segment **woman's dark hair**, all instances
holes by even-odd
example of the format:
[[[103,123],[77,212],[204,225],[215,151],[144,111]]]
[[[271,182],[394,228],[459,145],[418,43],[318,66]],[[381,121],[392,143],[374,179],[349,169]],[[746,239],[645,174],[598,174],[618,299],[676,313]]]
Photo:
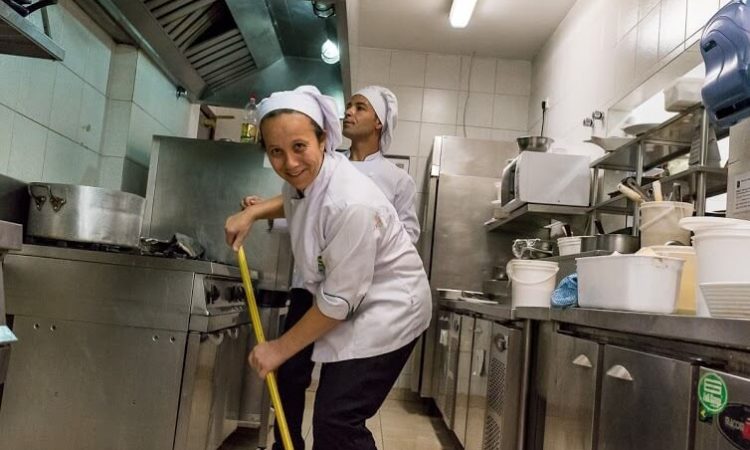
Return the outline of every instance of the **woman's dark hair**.
[[[294,113],[301,114],[308,118],[313,127],[318,142],[322,142],[325,137],[325,131],[311,118],[307,115],[299,111],[291,109],[285,108],[274,110],[264,116],[259,125],[258,131],[260,135],[259,143],[265,150],[265,143],[262,134],[260,132],[263,122],[267,119],[279,116],[285,114],[290,114]]]

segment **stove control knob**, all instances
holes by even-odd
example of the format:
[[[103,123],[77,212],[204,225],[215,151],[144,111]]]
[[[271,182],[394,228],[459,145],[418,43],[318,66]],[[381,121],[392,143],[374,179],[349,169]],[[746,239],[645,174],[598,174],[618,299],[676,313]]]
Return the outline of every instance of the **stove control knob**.
[[[241,286],[233,286],[231,289],[231,293],[230,298],[234,301],[239,301],[244,302],[245,300],[245,292],[243,287]]]
[[[213,285],[210,285],[206,287],[206,292],[208,303],[213,303],[218,299],[219,299],[221,295],[219,290],[217,286]]]

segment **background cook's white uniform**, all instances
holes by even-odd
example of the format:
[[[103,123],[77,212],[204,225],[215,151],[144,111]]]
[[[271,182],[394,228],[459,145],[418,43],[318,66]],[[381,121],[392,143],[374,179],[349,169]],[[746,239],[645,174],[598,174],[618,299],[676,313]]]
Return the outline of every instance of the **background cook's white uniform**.
[[[410,237],[412,243],[416,245],[420,234],[420,226],[416,211],[416,184],[408,173],[394,164],[383,156],[381,151],[368,155],[363,161],[350,161],[356,168],[373,180],[396,210],[399,218]]]
[[[314,294],[316,304],[324,315],[344,321],[315,342],[313,361],[330,362],[381,355],[400,348],[414,340],[428,327],[432,308],[429,284],[420,258],[406,231],[399,220],[395,209],[375,183],[361,173],[341,153],[326,153],[320,172],[312,184],[301,194],[288,183],[283,188],[284,206],[290,232],[296,267],[306,289]]]

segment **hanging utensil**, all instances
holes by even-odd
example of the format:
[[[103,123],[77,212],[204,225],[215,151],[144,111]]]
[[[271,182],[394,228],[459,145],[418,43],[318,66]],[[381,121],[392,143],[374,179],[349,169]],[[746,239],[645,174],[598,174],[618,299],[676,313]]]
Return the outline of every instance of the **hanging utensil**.
[[[546,101],[543,100],[541,103],[542,111],[542,118],[541,125],[540,136],[544,137],[544,128],[546,115],[547,105]]]
[[[241,246],[237,255],[249,313],[254,333],[258,344],[265,342],[265,338],[259,312],[252,285],[249,268],[246,259],[243,247]],[[269,372],[266,376],[266,380],[274,409],[277,423],[278,423],[284,449],[287,450],[293,450],[293,446],[288,426],[282,405],[275,374],[274,372]]]

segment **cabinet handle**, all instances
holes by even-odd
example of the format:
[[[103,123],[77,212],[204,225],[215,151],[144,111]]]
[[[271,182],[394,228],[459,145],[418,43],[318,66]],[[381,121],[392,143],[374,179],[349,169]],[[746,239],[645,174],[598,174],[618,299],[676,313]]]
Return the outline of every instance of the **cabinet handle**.
[[[630,373],[624,366],[620,365],[613,365],[605,374],[610,377],[626,381],[630,381],[630,382],[634,381],[634,380]]]
[[[586,355],[582,354],[579,354],[572,362],[572,364],[579,367],[588,368],[592,368],[593,366],[590,360]]]

